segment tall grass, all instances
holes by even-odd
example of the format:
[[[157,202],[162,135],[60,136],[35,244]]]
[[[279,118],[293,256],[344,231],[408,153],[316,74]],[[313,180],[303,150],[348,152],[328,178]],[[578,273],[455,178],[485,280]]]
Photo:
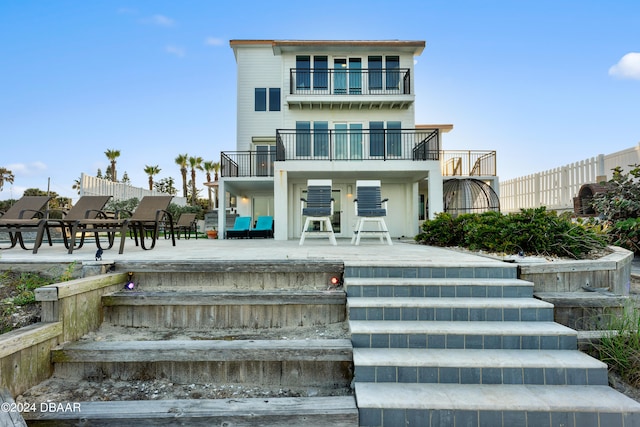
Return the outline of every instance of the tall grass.
[[[627,383],[634,386],[640,386],[640,316],[634,304],[629,304],[625,309],[623,314],[619,316],[614,315],[610,316],[603,326],[605,329],[601,338],[594,345],[598,358],[602,361],[608,364],[609,368],[618,374]]]

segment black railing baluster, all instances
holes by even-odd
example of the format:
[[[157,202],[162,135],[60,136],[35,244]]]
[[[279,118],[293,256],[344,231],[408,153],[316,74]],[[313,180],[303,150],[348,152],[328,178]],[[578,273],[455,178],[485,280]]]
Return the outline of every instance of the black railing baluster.
[[[363,161],[374,160],[397,161],[437,161],[442,159],[443,164],[459,159],[456,169],[456,174],[469,175],[496,176],[496,151],[440,151],[439,129],[399,129],[373,130],[374,135],[382,137],[383,145],[383,154],[378,148],[372,156],[370,148],[372,141],[370,129],[340,131],[332,130],[322,130],[323,140],[328,140],[328,153],[322,152],[316,155],[311,145],[304,156],[296,156],[296,137],[302,134],[293,129],[277,129],[275,149],[258,152],[254,151],[226,152],[221,153],[221,177],[273,176],[273,162],[292,160],[331,161]],[[313,141],[313,130],[305,131],[306,141]],[[399,150],[395,143],[401,143]],[[269,166],[260,168],[261,164]]]
[[[350,69],[338,70],[323,68],[316,69],[312,68],[290,68],[290,95],[297,95],[386,95],[411,94],[410,69],[393,68],[389,69]],[[402,79],[402,87],[400,87],[400,79]]]

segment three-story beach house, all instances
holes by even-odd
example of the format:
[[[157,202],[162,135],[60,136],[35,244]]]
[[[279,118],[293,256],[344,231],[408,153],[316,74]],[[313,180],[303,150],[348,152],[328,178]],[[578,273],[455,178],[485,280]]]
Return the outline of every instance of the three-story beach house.
[[[386,221],[392,237],[411,237],[418,233],[421,221],[443,210],[443,184],[441,142],[442,134],[452,129],[451,125],[416,125],[415,118],[414,58],[423,52],[425,41],[230,40],[237,64],[237,133],[236,150],[221,152],[221,176],[218,186],[220,212],[234,211],[255,221],[258,216],[269,215],[274,217],[275,240],[299,239],[305,219],[301,217],[300,199],[304,197],[309,179],[331,179],[335,204],[332,224],[337,237],[351,237],[357,218],[353,203],[356,180],[381,180],[382,197],[389,199]],[[218,228],[225,229],[225,215],[219,215]]]

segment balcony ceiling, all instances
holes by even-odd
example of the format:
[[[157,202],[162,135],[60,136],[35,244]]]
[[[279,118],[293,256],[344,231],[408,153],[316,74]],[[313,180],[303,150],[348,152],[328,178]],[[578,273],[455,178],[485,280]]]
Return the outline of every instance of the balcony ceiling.
[[[410,95],[404,96],[382,97],[344,96],[345,97],[329,96],[304,96],[288,95],[287,102],[290,109],[303,110],[384,110],[404,110],[409,108],[414,102],[414,96]]]
[[[382,40],[287,40],[276,40],[272,43],[274,54],[278,55],[284,52],[298,53],[299,52],[325,52],[329,53],[333,52],[346,51],[352,52],[357,51],[369,52],[373,53],[378,52],[384,52],[405,53],[417,56],[421,54],[425,46],[425,41]]]

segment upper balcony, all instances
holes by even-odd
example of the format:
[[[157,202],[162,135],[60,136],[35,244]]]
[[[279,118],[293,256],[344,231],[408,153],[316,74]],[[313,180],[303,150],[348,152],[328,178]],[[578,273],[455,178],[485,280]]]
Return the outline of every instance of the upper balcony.
[[[411,92],[411,77],[409,69],[396,68],[388,69],[342,69],[292,68],[290,72],[290,88],[286,99],[290,108],[308,109],[321,108],[350,108],[363,109],[375,108],[404,109],[409,107],[414,101],[414,97]]]

